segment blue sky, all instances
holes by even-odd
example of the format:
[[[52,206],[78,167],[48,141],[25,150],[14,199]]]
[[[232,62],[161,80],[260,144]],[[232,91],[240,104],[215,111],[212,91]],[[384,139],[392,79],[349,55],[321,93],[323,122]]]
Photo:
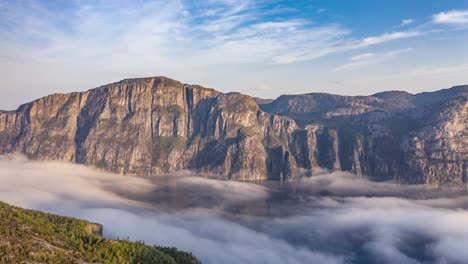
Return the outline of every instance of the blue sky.
[[[405,90],[413,93],[444,88],[468,82],[468,0],[399,1],[349,0],[333,1],[229,0],[213,1],[178,0],[134,1],[127,0],[105,1],[82,1],[74,0],[52,1],[0,1],[0,75],[3,81],[0,90],[0,109],[14,109],[21,103],[52,93],[84,90],[126,78],[163,75],[188,83],[195,83],[225,91],[237,91],[266,98],[274,98],[281,94],[324,92],[354,95],[370,94],[384,90]]]

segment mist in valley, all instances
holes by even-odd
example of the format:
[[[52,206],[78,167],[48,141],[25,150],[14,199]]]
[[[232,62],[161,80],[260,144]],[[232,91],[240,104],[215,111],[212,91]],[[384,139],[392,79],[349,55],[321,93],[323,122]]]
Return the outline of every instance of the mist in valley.
[[[31,161],[20,155],[0,156],[0,200],[22,207],[77,217],[104,224],[104,236],[112,238],[127,238],[144,241],[149,244],[172,246],[194,253],[203,263],[464,263],[468,257],[468,194],[465,188],[444,188],[432,189],[421,186],[401,186],[386,182],[373,182],[345,173],[325,173],[291,182],[267,182],[253,183],[204,179],[189,171],[149,178],[115,175],[79,165],[53,161]]]

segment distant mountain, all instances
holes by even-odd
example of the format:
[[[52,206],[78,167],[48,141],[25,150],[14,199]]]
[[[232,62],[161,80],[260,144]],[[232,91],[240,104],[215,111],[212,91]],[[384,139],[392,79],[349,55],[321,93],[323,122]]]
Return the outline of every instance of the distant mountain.
[[[328,145],[333,145],[327,155],[322,156],[322,165],[331,170],[347,170],[355,173],[368,175],[377,180],[394,179],[404,183],[466,183],[468,175],[468,86],[459,86],[438,91],[415,94],[399,91],[382,92],[369,96],[345,96],[317,93],[298,95],[284,95],[267,104],[261,104],[261,108],[267,112],[292,118],[304,128],[319,126],[322,131],[327,131],[333,138]]]
[[[245,180],[271,179],[277,180],[312,174],[315,169],[325,168],[331,171],[340,170],[368,176],[375,180],[394,180],[404,183],[426,183],[430,184],[453,183],[466,183],[468,176],[468,86],[460,86],[429,93],[412,94],[398,91],[383,92],[368,96],[343,96],[320,93],[296,95],[283,95],[274,100],[264,100],[237,93],[223,93],[196,85],[189,85],[164,77],[153,77],[125,80],[80,93],[60,94],[51,95],[21,106],[16,111],[0,112],[0,153],[20,152],[32,159],[55,159],[95,166],[115,173],[150,175],[172,172],[183,169],[196,170],[203,174],[215,174],[228,179]]]
[[[0,202],[0,263],[139,263],[196,264],[200,262],[190,254],[178,250],[174,248],[151,247],[139,242],[132,242],[125,240],[116,240],[106,239],[101,236],[103,226],[82,220],[50,214],[38,211],[23,209]]]

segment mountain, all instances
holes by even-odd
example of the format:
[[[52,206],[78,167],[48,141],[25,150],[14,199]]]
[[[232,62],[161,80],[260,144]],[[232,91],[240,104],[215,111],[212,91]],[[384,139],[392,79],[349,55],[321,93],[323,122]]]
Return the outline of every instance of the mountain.
[[[127,240],[116,240],[106,239],[101,236],[102,230],[101,225],[69,217],[65,217],[32,210],[27,210],[0,202],[0,263],[7,263],[161,263],[174,264],[179,263],[194,264],[201,263],[190,254],[178,250],[174,248],[152,247],[139,242],[131,242]]]
[[[172,172],[183,169],[192,169],[206,175],[215,174],[223,178],[240,180],[285,179],[313,173],[315,169],[342,170],[368,176],[375,180],[394,180],[404,183],[465,183],[468,176],[468,86],[461,86],[430,93],[411,94],[397,91],[384,92],[369,96],[343,96],[320,93],[297,95],[284,95],[274,100],[264,100],[237,93],[223,93],[196,85],[189,85],[164,77],[126,79],[81,93],[54,94],[20,106],[17,110],[0,112],[0,153],[20,152],[32,159],[56,159],[94,166],[116,173],[128,174],[153,175]]]
[[[334,136],[334,147],[318,164],[331,170],[346,170],[360,175],[365,174],[376,180],[395,179],[404,183],[427,183],[431,184],[448,183],[466,183],[468,172],[468,86],[458,86],[452,88],[429,93],[411,94],[406,92],[394,91],[378,93],[371,96],[343,96],[315,93],[299,95],[284,95],[269,103],[260,105],[263,111],[292,118],[302,127],[317,126]]]

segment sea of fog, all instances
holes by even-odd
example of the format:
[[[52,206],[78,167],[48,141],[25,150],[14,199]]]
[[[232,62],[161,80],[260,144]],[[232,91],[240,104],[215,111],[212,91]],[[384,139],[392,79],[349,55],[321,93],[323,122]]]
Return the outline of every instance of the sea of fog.
[[[390,183],[377,183],[345,173],[325,173],[291,182],[271,182],[251,183],[205,179],[186,172],[159,177],[145,178],[109,174],[79,165],[49,161],[30,161],[19,155],[0,156],[0,199],[14,205],[77,217],[104,224],[104,236],[112,238],[123,237],[163,246],[174,246],[180,249],[193,252],[205,264],[229,263],[443,263],[468,263],[468,194],[465,188],[428,189],[423,186],[400,186]]]

